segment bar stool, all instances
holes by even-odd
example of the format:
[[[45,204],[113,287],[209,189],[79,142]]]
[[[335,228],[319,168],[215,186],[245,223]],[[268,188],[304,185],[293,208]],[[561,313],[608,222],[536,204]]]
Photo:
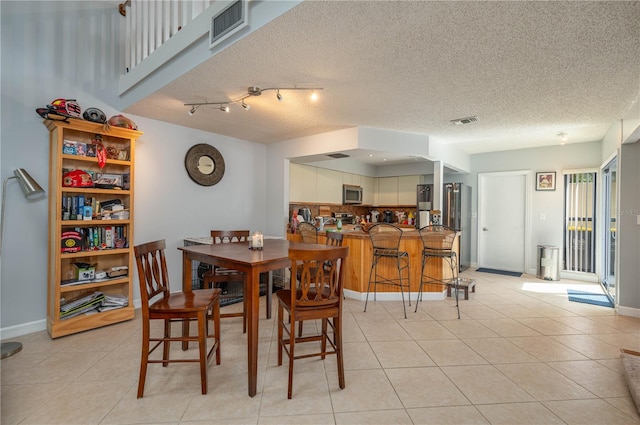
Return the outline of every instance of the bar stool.
[[[458,265],[457,254],[453,249],[453,245],[457,235],[455,230],[443,225],[430,225],[422,227],[419,231],[423,246],[421,279],[415,309],[417,313],[418,304],[422,299],[423,284],[436,284],[446,287],[450,294],[450,289],[453,285],[455,289],[456,304],[458,319],[460,319],[459,304],[459,292]],[[451,278],[447,279],[441,279],[430,276],[426,274],[428,261],[433,258],[446,261],[449,265],[451,272]],[[437,270],[441,270],[440,266]]]
[[[407,286],[409,306],[410,304],[410,289],[409,268],[410,264],[408,252],[404,251],[400,251],[399,247],[403,233],[403,231],[397,226],[390,224],[381,223],[372,226],[368,231],[372,243],[373,251],[373,256],[364,311],[366,312],[371,285],[373,282],[374,288],[374,302],[376,299],[377,287],[377,283],[399,286],[402,298],[405,319],[407,318],[404,300],[404,286]],[[387,259],[387,262],[393,262],[397,270],[398,277],[384,276],[380,275],[378,271],[378,264],[382,259]],[[403,281],[402,274],[406,269],[406,285]]]

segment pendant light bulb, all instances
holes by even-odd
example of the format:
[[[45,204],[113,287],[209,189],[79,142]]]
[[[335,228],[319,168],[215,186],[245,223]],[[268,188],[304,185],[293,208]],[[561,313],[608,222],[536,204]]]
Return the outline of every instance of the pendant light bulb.
[[[277,91],[276,97],[278,101],[282,101],[283,100],[283,96],[279,93],[279,88]]]
[[[250,109],[250,105],[246,104],[243,98],[241,106],[246,110],[248,111]]]
[[[192,116],[193,115],[194,115],[197,109],[195,106],[191,106],[193,107],[189,110],[188,114]]]
[[[312,91],[311,98],[312,101],[316,101],[318,97],[315,91]]]
[[[225,105],[221,106],[220,105],[220,110],[224,112],[227,112],[228,113],[230,109],[229,110],[229,106]]]

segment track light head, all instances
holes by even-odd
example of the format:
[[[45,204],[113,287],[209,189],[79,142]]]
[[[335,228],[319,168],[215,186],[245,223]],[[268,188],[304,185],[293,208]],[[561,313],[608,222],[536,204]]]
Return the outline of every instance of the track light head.
[[[310,99],[315,102],[318,98],[317,91],[324,89],[321,87],[272,87],[262,88],[255,86],[248,86],[246,94],[233,98],[227,98],[226,100],[206,102],[186,103],[182,105],[190,107],[189,115],[193,115],[200,106],[205,105],[212,105],[224,112],[229,112],[229,105],[234,104],[240,104],[244,110],[249,110],[251,106],[245,103],[245,99],[261,95],[264,91],[276,91],[276,97],[277,101],[283,101],[284,97],[280,92],[280,90],[301,91],[311,91],[311,95]]]

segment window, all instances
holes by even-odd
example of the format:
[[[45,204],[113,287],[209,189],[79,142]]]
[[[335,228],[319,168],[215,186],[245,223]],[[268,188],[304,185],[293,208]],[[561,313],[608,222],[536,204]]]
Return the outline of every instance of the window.
[[[569,171],[564,174],[565,183],[564,226],[564,269],[570,271],[595,273],[595,217],[596,171],[580,172],[573,172]]]

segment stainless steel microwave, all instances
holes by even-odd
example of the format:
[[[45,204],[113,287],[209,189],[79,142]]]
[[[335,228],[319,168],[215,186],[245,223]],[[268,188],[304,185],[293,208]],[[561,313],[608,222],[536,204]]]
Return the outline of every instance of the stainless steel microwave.
[[[363,191],[362,187],[353,185],[348,185],[344,184],[343,187],[343,204],[362,204],[363,198]]]

